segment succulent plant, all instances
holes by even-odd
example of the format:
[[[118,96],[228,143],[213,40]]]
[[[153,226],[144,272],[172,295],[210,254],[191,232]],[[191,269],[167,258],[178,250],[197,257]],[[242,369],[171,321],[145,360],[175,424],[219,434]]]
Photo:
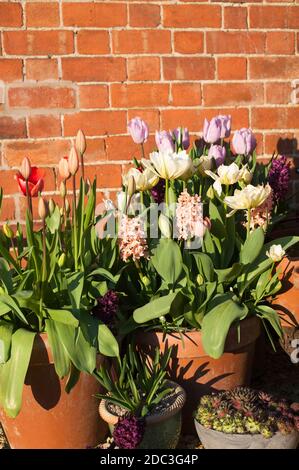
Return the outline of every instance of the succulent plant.
[[[195,419],[201,424],[207,428],[226,433],[233,434],[260,434],[265,438],[270,438],[277,432],[284,434],[288,434],[297,429],[299,432],[299,407],[295,404],[291,405],[284,399],[277,399],[273,396],[264,392],[251,389],[247,387],[239,387],[230,391],[222,392],[215,392],[210,395],[206,395],[201,398],[200,402],[195,414]]]

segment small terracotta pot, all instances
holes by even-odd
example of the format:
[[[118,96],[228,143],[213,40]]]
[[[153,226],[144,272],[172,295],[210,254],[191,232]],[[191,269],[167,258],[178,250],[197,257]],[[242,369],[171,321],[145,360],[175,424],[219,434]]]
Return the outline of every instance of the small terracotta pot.
[[[23,393],[23,399],[21,411],[15,419],[9,418],[0,408],[0,420],[11,448],[16,449],[42,449],[63,448],[78,449],[96,445],[105,438],[108,430],[106,424],[98,417],[98,409],[99,401],[93,396],[101,390],[95,378],[82,372],[78,382],[68,395],[64,390],[68,378],[59,379],[55,371],[53,360],[46,334],[36,335],[31,359],[26,377]],[[104,358],[99,358],[99,362],[103,362]]]
[[[255,346],[255,342],[261,331],[261,324],[257,317],[253,316],[240,321],[240,342],[238,342],[238,330],[236,326],[231,327],[227,337],[224,354],[218,359],[214,359],[208,356],[203,349],[201,331],[191,331],[183,335],[178,333],[168,334],[164,337],[162,332],[144,331],[136,333],[136,343],[139,348],[152,357],[157,346],[163,353],[168,347],[173,347],[169,370],[170,378],[178,383],[185,389],[187,396],[187,401],[183,411],[183,430],[189,433],[193,431],[190,424],[194,421],[192,416],[201,396],[216,390],[227,390],[235,387],[249,384],[251,377]]]
[[[169,386],[175,388],[176,394],[176,398],[173,404],[164,411],[163,413],[149,416],[145,418],[146,425],[144,437],[138,448],[143,449],[175,449],[179,441],[181,430],[181,412],[186,400],[186,395],[184,389],[177,384],[171,381],[167,381]],[[113,414],[109,411],[107,406],[109,399],[107,400],[102,400],[99,407],[99,413],[102,419],[108,423],[112,435],[113,430],[119,419],[117,415]]]

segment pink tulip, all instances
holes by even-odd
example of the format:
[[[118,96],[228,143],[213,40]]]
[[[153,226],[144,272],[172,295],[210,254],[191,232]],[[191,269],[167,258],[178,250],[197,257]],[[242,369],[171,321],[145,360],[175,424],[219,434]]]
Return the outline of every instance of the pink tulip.
[[[68,160],[68,168],[71,175],[73,176],[77,173],[79,166],[79,160],[77,152],[75,148],[76,147],[72,147],[70,151],[70,152]]]
[[[217,168],[224,163],[224,162],[226,155],[226,148],[219,145],[211,145],[208,155],[209,158],[214,158]]]
[[[221,134],[220,138],[222,139],[227,138],[230,136],[231,128],[231,116],[229,115],[218,115],[217,117],[221,122]]]
[[[129,123],[128,124],[128,131],[131,136],[133,140],[136,144],[143,144],[147,140],[149,133],[149,131],[148,126],[145,121],[138,117],[134,117],[136,118],[131,119]]]
[[[174,144],[172,136],[170,132],[164,131],[156,131],[155,135],[155,139],[157,147],[160,152],[174,152],[175,148],[175,144]]]
[[[235,133],[232,140],[232,146],[234,153],[241,155],[245,155],[246,156],[250,154],[255,150],[256,146],[256,139],[251,129],[243,128],[240,130],[235,132]]]
[[[203,137],[205,141],[205,142],[213,144],[217,142],[221,137],[222,125],[221,120],[216,117],[215,117],[209,122],[206,118],[204,122]]]
[[[173,130],[172,133],[175,139],[178,144],[178,146],[184,150],[186,150],[189,148],[190,144],[190,139],[189,132],[187,128],[180,128],[180,127]]]
[[[64,157],[59,161],[58,168],[59,174],[62,179],[65,180],[69,178],[70,177],[70,173],[68,161],[68,157]]]

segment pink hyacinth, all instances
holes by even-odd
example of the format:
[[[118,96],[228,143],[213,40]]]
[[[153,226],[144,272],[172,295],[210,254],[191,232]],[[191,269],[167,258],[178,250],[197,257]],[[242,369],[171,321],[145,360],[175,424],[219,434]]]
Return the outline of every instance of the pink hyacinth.
[[[268,197],[261,206],[251,209],[250,229],[253,230],[259,227],[263,227],[266,228],[269,223],[271,219],[271,213],[274,205],[273,196],[273,192],[272,190],[270,194]],[[245,226],[247,226],[247,222],[246,224],[244,223]],[[247,219],[247,215],[246,213],[246,217]]]
[[[176,220],[178,232],[178,238],[181,240],[187,240],[196,236],[203,237],[207,229],[209,230],[211,227],[210,220],[207,218],[203,218],[201,200],[199,196],[195,194],[194,196],[189,195],[186,188],[180,195],[178,199],[178,203],[176,211]]]
[[[140,217],[129,218],[127,215],[123,215],[120,224],[119,234],[120,244],[120,255],[123,261],[127,261],[131,256],[134,261],[138,260],[144,257],[147,258],[149,257],[148,251],[148,247],[146,239],[146,234],[141,220]]]

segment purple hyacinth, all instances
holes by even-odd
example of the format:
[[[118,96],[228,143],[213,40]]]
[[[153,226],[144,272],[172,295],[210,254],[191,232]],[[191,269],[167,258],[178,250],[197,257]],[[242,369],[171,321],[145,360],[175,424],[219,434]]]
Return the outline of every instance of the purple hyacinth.
[[[139,419],[131,415],[127,415],[119,419],[115,427],[113,432],[113,436],[114,440],[116,446],[122,449],[136,449],[141,442],[143,438],[145,429],[145,423],[144,419]]]
[[[158,183],[152,188],[151,193],[155,203],[159,204],[163,202],[165,197],[165,184],[164,180],[160,179]]]
[[[289,188],[290,175],[290,171],[289,164],[285,156],[279,156],[281,157],[274,158],[271,165],[268,176],[268,181],[273,191],[273,198],[276,204],[285,198]]]
[[[119,303],[119,299],[117,294],[114,290],[109,290],[104,296],[98,299],[97,305],[93,308],[92,313],[104,323],[108,325],[113,323],[116,314],[118,309]]]

